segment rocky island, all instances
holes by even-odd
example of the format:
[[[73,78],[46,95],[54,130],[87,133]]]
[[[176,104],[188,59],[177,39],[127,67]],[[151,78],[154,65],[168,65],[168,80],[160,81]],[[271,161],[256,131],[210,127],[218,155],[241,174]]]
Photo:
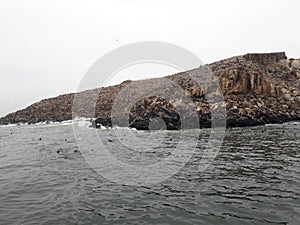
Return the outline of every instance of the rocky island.
[[[112,126],[112,116],[119,116],[111,113],[114,102],[120,91],[130,84],[137,88],[130,92],[137,95],[144,89],[143,82],[150,82],[152,86],[162,83],[163,78],[172,81],[166,84],[160,92],[164,95],[173,95],[172,101],[155,95],[140,99],[128,110],[130,96],[120,103],[120,113],[128,112],[128,126],[140,129],[147,130],[152,121],[160,117],[165,123],[165,129],[175,130],[181,128],[181,119],[175,108],[185,104],[184,99],[177,91],[173,89],[171,83],[181,87],[185,96],[191,99],[194,104],[194,109],[199,118],[199,123],[195,126],[206,127],[211,127],[211,112],[212,108],[206,98],[204,90],[188,74],[201,71],[201,67],[190,71],[184,72],[162,78],[149,79],[144,81],[126,81],[118,85],[89,90],[78,93],[67,94],[43,100],[4,117],[0,118],[0,124],[25,123],[30,124],[47,121],[58,121],[71,120],[74,116],[94,118],[94,126]],[[284,52],[273,53],[249,54],[233,57],[207,65],[214,74],[224,97],[226,112],[226,127],[249,126],[260,125],[272,123],[281,123],[291,121],[300,121],[300,59],[288,59]],[[80,106],[81,111],[76,111],[75,115],[72,109],[75,95],[80,96],[81,101],[77,102]],[[97,95],[97,102],[88,101],[91,95]],[[95,104],[93,113],[84,109],[89,108],[91,104]],[[191,123],[191,128],[196,125]]]

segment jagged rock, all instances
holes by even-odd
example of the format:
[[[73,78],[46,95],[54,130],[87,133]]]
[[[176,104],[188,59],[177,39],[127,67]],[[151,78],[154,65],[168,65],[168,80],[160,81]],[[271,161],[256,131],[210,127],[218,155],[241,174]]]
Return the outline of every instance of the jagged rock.
[[[176,112],[176,108],[170,103],[161,98],[153,96],[146,99],[143,99],[136,103],[131,110],[129,117],[129,126],[138,129],[145,130],[149,130],[149,125],[155,121],[156,125],[152,128],[160,129],[163,128],[165,123],[167,130],[179,130],[181,127],[179,114]],[[157,118],[161,118],[163,120],[158,121]]]
[[[96,117],[93,126],[97,127],[103,126],[124,125],[123,123],[118,124],[118,117],[129,111],[127,125],[139,129],[182,129],[182,120],[186,121],[185,128],[210,127],[212,120],[211,110],[219,110],[221,102],[216,102],[210,106],[205,95],[208,91],[210,96],[217,96],[217,90],[212,86],[200,87],[198,83],[191,78],[190,73],[201,73],[202,66],[193,70],[165,77],[140,81],[125,81],[119,85],[80,92],[75,105],[78,109],[73,116],[86,117]],[[209,65],[219,83],[226,103],[227,115],[227,126],[231,127],[238,126],[249,126],[300,120],[300,61],[295,59],[287,59],[284,52],[279,53],[247,54],[216,62]],[[0,119],[0,124],[17,123],[35,123],[45,121],[60,121],[72,119],[72,111],[74,94],[67,94],[41,101],[26,108],[10,114]],[[143,91],[147,83],[151,83],[151,87],[157,87],[156,91],[162,95],[140,99],[128,110],[129,100]],[[121,110],[114,115],[116,124],[112,124],[111,111],[119,92],[130,84],[136,84],[129,92],[125,92],[126,96],[121,103]],[[199,125],[191,119],[192,115],[188,109],[189,103],[187,98],[192,100],[194,110],[199,117]],[[178,109],[185,110],[184,118],[180,118]],[[182,93],[176,89],[174,84],[183,89]],[[164,83],[162,79],[166,79],[172,82]],[[168,99],[160,96],[170,96],[174,98]],[[96,98],[96,104],[89,99]],[[95,107],[93,111],[88,109]]]

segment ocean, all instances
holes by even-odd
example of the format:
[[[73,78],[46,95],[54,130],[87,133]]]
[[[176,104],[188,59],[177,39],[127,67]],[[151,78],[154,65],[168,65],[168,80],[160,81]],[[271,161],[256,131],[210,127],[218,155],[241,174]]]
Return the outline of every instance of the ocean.
[[[191,154],[180,170],[157,183],[140,185],[127,185],[121,182],[111,179],[116,171],[110,167],[100,170],[91,167],[82,148],[78,147],[80,140],[91,141],[85,147],[96,153],[98,148],[106,147],[106,151],[119,160],[142,169],[147,166],[170,156],[177,145],[182,134],[178,131],[138,131],[126,129],[109,129],[97,130],[82,126],[81,136],[75,138],[73,123],[56,123],[58,124],[13,126],[0,127],[0,224],[153,224],[205,224],[252,225],[285,224],[296,225],[300,224],[300,138],[300,123],[291,123],[243,128],[235,128],[226,130],[222,146],[205,170],[199,170],[199,166],[211,129],[202,129],[194,147],[193,131],[186,131],[182,154]],[[100,158],[94,159],[101,165],[111,165]],[[133,141],[128,133],[133,133],[140,142]],[[91,135],[96,132],[99,140],[91,139]],[[129,151],[130,145],[135,146],[135,151]],[[127,177],[132,182],[132,174]]]

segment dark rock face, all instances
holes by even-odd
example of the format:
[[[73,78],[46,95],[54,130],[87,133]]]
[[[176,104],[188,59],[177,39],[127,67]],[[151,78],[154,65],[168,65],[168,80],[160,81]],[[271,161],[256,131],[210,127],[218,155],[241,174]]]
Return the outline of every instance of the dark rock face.
[[[165,77],[140,81],[125,81],[119,85],[86,91],[78,93],[81,99],[78,103],[80,109],[74,116],[95,117],[94,126],[98,128],[100,124],[105,126],[122,125],[117,123],[112,124],[111,113],[114,102],[120,92],[128,85],[135,84],[129,93],[125,92],[126,98],[122,99],[120,111],[112,116],[117,117],[128,111],[128,126],[139,129],[167,129],[174,130],[181,129],[184,123],[186,128],[210,127],[212,119],[211,112],[212,108],[218,108],[218,101],[213,106],[209,104],[205,95],[205,89],[209,90],[213,95],[216,90],[209,86],[202,88],[190,77],[190,73],[199,73],[201,67],[193,70]],[[287,59],[284,52],[279,53],[259,54],[249,54],[228,59],[213,63],[209,65],[214,74],[223,94],[226,105],[228,127],[261,125],[268,123],[280,123],[290,121],[300,121],[300,59]],[[60,121],[72,119],[72,108],[74,93],[44,100],[0,119],[0,124],[17,123],[33,123],[45,121]],[[178,109],[187,110],[188,103],[186,98],[192,99],[193,109],[199,117],[197,124],[193,119],[189,124],[189,119],[180,117]],[[158,89],[153,92],[161,94],[140,99],[129,109],[129,100],[138,95],[146,88],[147,84]],[[87,110],[95,103],[90,101],[91,97],[96,95],[97,99],[93,112]],[[176,85],[180,87],[184,94],[180,94],[175,87]],[[163,79],[170,81],[164,84]],[[189,113],[184,114],[189,117]]]
[[[159,97],[155,96],[143,99],[136,103],[130,112],[129,119],[129,125],[131,128],[135,128],[144,130],[153,129],[157,130],[162,129],[175,130],[179,130],[181,127],[179,114],[176,112],[176,108],[169,102]]]
[[[264,65],[273,64],[279,62],[280,60],[284,60],[287,59],[285,52],[280,52],[276,53],[252,53],[244,55],[244,58],[247,60]]]

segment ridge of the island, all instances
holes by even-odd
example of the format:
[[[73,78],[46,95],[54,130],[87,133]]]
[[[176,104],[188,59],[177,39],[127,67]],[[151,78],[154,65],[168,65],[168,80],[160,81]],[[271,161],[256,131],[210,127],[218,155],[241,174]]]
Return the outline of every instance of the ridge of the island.
[[[35,103],[22,110],[11,113],[4,117],[0,118],[0,125],[26,123],[30,124],[48,121],[60,121],[71,120],[74,116],[91,118],[95,118],[93,122],[94,126],[112,126],[112,109],[119,92],[127,86],[131,86],[130,94],[139,96],[139,92],[145,89],[144,84],[148,83],[153,87],[157,86],[160,90],[153,91],[162,95],[154,95],[138,100],[133,106],[129,104],[130,96],[125,97],[123,102],[119,102],[120,114],[128,111],[128,127],[145,130],[149,129],[149,124],[158,118],[164,120],[166,129],[175,130],[181,128],[181,119],[175,108],[187,104],[186,97],[192,100],[195,111],[199,117],[199,124],[191,124],[191,128],[197,127],[211,127],[211,113],[212,107],[207,100],[205,93],[207,93],[189,74],[201,71],[201,67],[192,70],[165,77],[136,81],[125,81],[118,85],[62,95]],[[238,56],[223,60],[207,65],[213,73],[223,95],[226,109],[226,127],[250,126],[293,121],[300,121],[300,59],[288,59],[283,51],[276,53],[255,53]],[[80,96],[76,104],[80,110],[74,114],[74,96]],[[89,96],[97,94],[96,102],[89,102]],[[171,84],[179,86],[184,95],[178,91]],[[160,96],[171,96],[173,97],[168,100]],[[93,113],[84,109],[93,107]],[[162,82],[167,79],[172,82]]]

